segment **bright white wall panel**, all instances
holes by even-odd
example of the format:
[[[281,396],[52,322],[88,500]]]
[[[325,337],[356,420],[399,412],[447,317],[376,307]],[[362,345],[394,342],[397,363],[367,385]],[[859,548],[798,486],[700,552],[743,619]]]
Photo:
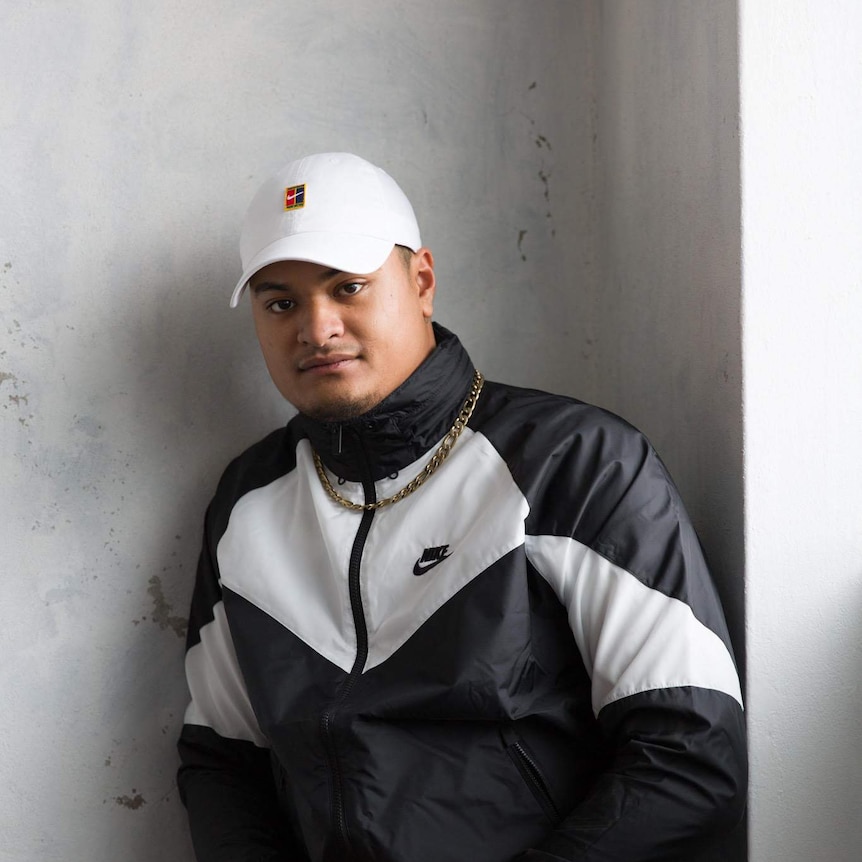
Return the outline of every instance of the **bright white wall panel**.
[[[858,813],[862,792],[862,688],[859,683],[862,666],[862,348],[862,111],[862,9],[854,2],[745,2],[740,5],[743,209],[747,618],[750,741],[752,758],[750,822],[751,860],[846,862],[858,859],[862,828]]]

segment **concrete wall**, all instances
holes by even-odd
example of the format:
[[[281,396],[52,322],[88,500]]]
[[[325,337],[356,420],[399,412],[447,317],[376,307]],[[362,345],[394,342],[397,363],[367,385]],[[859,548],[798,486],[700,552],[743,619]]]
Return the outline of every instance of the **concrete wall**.
[[[175,743],[187,697],[182,673],[183,635],[204,506],[226,460],[288,416],[258,357],[246,309],[231,313],[226,304],[239,268],[237,243],[240,218],[259,181],[291,157],[319,150],[351,149],[389,167],[411,195],[440,266],[439,321],[457,328],[488,376],[591,395],[594,367],[581,351],[593,323],[581,310],[591,286],[589,54],[585,4],[568,2],[356,0],[133,2],[51,0],[0,5],[0,477],[0,562],[2,781],[0,785],[0,858],[3,862],[191,860],[184,815],[174,788]]]
[[[745,0],[740,4],[745,404],[746,579],[749,720],[752,758],[750,826],[752,860],[847,862],[860,859],[862,783],[862,507],[862,162],[862,11],[857,3]]]

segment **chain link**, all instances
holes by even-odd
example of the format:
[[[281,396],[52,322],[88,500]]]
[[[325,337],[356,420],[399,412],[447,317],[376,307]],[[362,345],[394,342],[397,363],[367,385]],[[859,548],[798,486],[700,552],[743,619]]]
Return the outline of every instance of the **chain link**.
[[[358,504],[343,497],[335,490],[326,474],[325,469],[317,452],[312,450],[315,467],[322,484],[327,493],[335,502],[352,511],[363,511],[380,509],[398,502],[414,492],[436,471],[449,454],[468,422],[475,407],[484,382],[483,376],[477,369],[473,377],[470,391],[453,424],[423,470],[394,495],[372,503]]]

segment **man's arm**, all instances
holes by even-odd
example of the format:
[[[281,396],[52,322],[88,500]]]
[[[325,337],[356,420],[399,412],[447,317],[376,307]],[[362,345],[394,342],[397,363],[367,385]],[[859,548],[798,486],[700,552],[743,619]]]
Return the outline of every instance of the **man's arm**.
[[[209,513],[192,602],[186,656],[186,672],[191,698],[178,744],[181,762],[177,780],[182,799],[187,809],[195,852],[199,862],[294,862],[305,858],[289,835],[284,814],[279,812],[267,743],[256,721],[241,674],[225,614],[209,537]]]
[[[287,836],[283,834],[276,802],[268,751],[258,748],[251,742],[223,738],[210,728],[186,724],[183,729],[178,745],[183,764],[178,773],[178,784],[181,797],[187,809],[195,854],[200,862],[291,862],[305,857],[289,853]]]
[[[615,759],[587,796],[540,845],[523,855],[524,862],[591,862],[597,860],[620,862],[668,862],[700,847],[705,838],[736,825],[743,814],[746,784],[744,738],[741,716],[731,707],[722,715],[721,704],[702,691],[704,703],[699,703],[698,691],[694,691],[690,709],[665,703],[661,697],[621,719],[614,731]],[[698,711],[714,714],[711,721],[697,715]]]
[[[721,608],[696,537],[674,487],[656,454],[643,442],[626,460],[636,467],[605,470],[589,491],[593,509],[571,536],[536,536],[528,539],[529,560],[555,590],[568,612],[570,625],[592,681],[593,710],[614,754],[612,761],[587,796],[540,845],[524,854],[524,862],[642,862],[673,859],[698,846],[704,837],[735,824],[743,814],[747,782],[747,760],[740,688]]]

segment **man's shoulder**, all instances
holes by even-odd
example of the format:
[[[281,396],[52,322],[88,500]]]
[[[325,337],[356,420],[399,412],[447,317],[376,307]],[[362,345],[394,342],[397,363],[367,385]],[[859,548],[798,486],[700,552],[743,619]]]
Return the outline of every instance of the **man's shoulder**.
[[[677,491],[660,457],[642,432],[611,411],[573,398],[493,383],[488,389],[485,420],[476,429],[491,442],[531,507],[527,528],[532,535],[560,535],[560,530],[631,571],[641,531],[632,531],[632,524],[651,525],[651,529],[676,529],[680,521],[689,521]],[[634,547],[624,551],[633,535]]]
[[[296,445],[302,435],[298,432],[295,421],[291,420],[287,425],[274,430],[250,446],[230,461],[220,477],[215,498],[229,504],[250,491],[267,485],[295,469],[296,463]]]
[[[644,434],[625,419],[607,409],[570,396],[556,394],[542,390],[489,381],[486,385],[486,400],[479,418],[483,433],[507,436],[514,434],[523,439],[527,436],[544,439],[548,443],[564,439],[579,441],[582,445],[591,442],[602,447],[609,454],[613,451],[641,451],[650,445]]]

